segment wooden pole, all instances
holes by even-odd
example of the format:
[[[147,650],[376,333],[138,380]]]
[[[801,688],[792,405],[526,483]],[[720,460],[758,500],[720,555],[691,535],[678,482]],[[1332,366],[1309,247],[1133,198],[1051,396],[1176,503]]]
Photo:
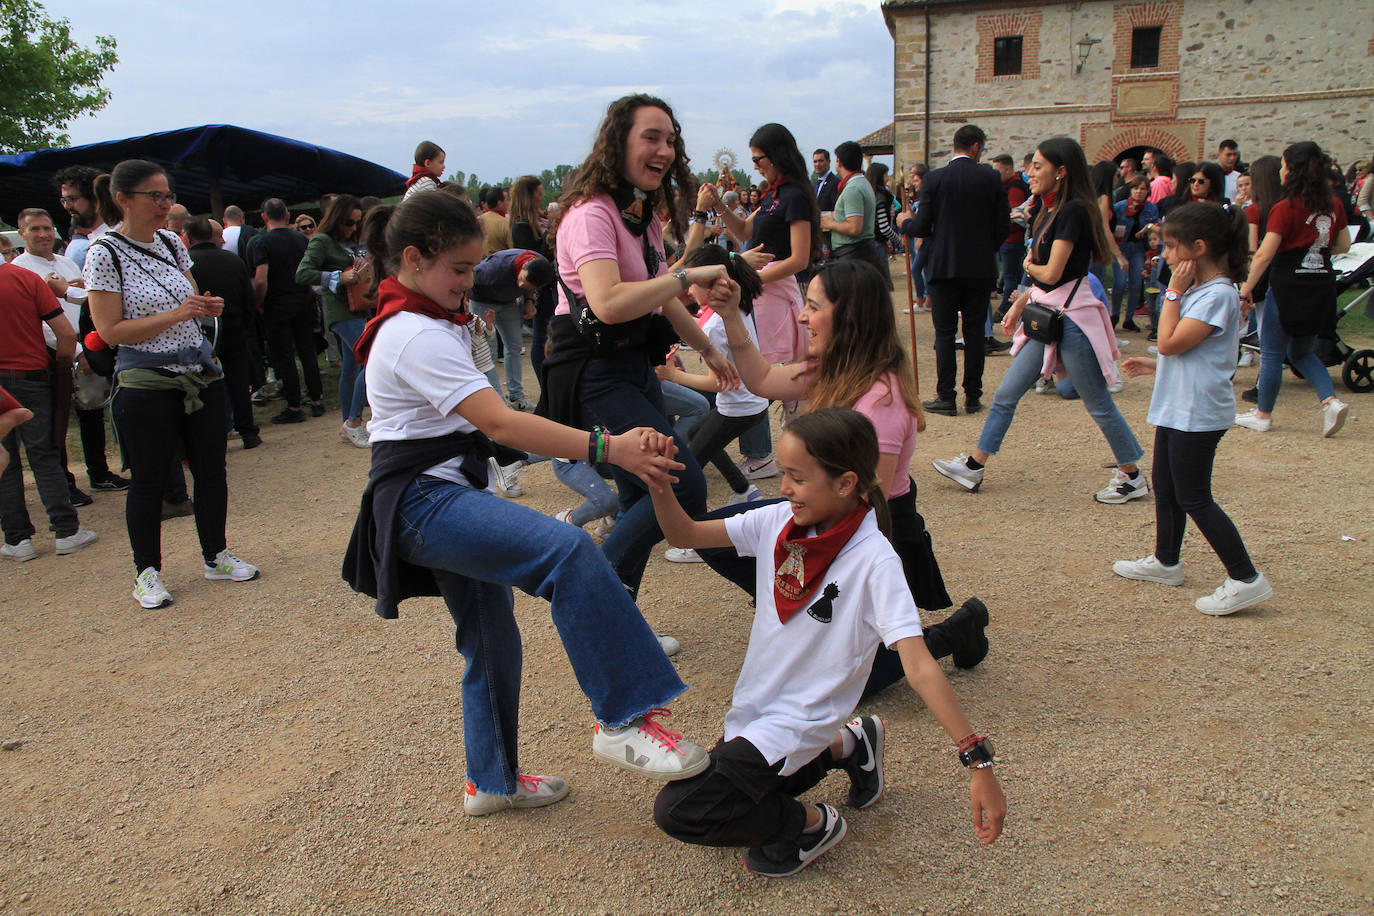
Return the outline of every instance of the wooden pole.
[[[913,263],[911,251],[911,243],[910,238],[905,246],[905,257],[907,277],[908,307],[907,312],[910,326],[911,358],[914,385],[917,395],[919,395],[919,379],[917,374],[916,341],[916,328],[914,298],[914,283],[912,271]],[[907,202],[906,184],[903,176],[899,186],[901,195],[901,209],[905,209]]]

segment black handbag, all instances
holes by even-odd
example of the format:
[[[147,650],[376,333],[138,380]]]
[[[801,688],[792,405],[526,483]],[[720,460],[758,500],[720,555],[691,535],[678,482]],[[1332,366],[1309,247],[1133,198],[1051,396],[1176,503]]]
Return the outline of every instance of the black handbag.
[[[1027,301],[1021,315],[1022,328],[1027,337],[1045,344],[1058,343],[1063,337],[1063,310],[1031,301]],[[1065,303],[1072,301],[1084,278],[1079,277]]]

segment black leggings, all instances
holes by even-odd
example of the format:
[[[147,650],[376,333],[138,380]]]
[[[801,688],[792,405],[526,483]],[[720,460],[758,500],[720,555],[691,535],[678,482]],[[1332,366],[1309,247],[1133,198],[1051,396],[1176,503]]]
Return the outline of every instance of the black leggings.
[[[1211,478],[1216,449],[1226,430],[1202,432],[1185,432],[1157,426],[1152,469],[1152,482],[1155,492],[1157,534],[1155,556],[1161,563],[1171,566],[1178,563],[1187,520],[1190,517],[1226,567],[1229,578],[1241,581],[1255,578],[1256,572],[1236,526],[1214,500],[1211,491]]]
[[[194,479],[194,517],[204,559],[210,563],[226,547],[227,479],[225,460],[225,384],[219,379],[201,391],[202,408],[187,415],[181,391],[118,388],[112,404],[114,422],[131,471],[131,484],[126,497],[126,523],[137,573],[149,567],[161,570],[161,516],[163,495],[178,445],[184,452]]]
[[[708,460],[718,469],[735,494],[747,493],[749,481],[725,455],[724,448],[761,420],[767,420],[767,408],[747,417],[728,417],[721,414],[714,406],[692,431],[689,440],[689,448],[703,467]]]

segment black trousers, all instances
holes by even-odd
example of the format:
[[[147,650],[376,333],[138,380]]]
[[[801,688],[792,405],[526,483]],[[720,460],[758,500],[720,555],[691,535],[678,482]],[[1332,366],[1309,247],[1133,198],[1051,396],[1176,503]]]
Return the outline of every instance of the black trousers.
[[[77,418],[87,474],[92,485],[110,474],[106,452],[105,408],[88,409],[73,407]],[[62,458],[64,468],[68,467],[68,456],[64,445]],[[67,475],[69,485],[75,486],[75,479],[68,468]]]
[[[695,777],[668,783],[658,794],[654,806],[654,822],[668,835],[683,842],[718,847],[757,847],[780,842],[797,842],[807,821],[805,806],[795,798],[820,782],[836,765],[828,748],[798,771],[785,777],[778,772],[782,764],[770,766],[759,751],[744,737],[718,743],[710,752],[710,768]]]
[[[1229,578],[1247,581],[1257,573],[1236,526],[1215,501],[1211,492],[1211,481],[1215,452],[1226,430],[1203,432],[1185,432],[1163,427],[1156,427],[1151,481],[1155,491],[1156,520],[1157,530],[1155,556],[1162,564],[1173,565],[1178,563],[1187,520],[1191,518],[1225,566]]]
[[[184,450],[194,481],[194,518],[203,556],[209,563],[226,547],[227,477],[225,458],[225,387],[222,380],[211,383],[201,393],[202,407],[190,414],[185,412],[183,394],[174,390],[118,389],[111,406],[116,426],[128,459],[132,477],[126,500],[126,522],[137,573],[149,566],[161,570],[161,521],[162,501],[178,447]]]
[[[322,383],[314,332],[315,320],[313,305],[308,304],[273,307],[270,303],[265,312],[265,316],[270,362],[283,386],[283,395],[289,408],[301,407],[301,375],[303,374],[308,396],[313,403],[322,398]],[[296,358],[300,360],[302,373],[298,374],[296,367]]]
[[[961,318],[964,343],[963,391],[968,398],[981,398],[983,389],[982,378],[984,369],[986,324],[990,293],[994,285],[991,280],[963,279],[928,280],[934,331],[938,398],[954,400],[956,392],[955,378],[956,364],[955,340]]]
[[[217,348],[217,355],[223,367],[227,398],[232,414],[232,426],[241,436],[260,432],[254,418],[251,400],[252,386],[250,357],[245,334],[242,328],[222,329]]]
[[[748,490],[749,482],[733,463],[725,456],[724,448],[761,420],[767,421],[767,408],[749,417],[727,417],[721,414],[713,407],[692,431],[689,441],[689,448],[702,466],[709,461],[718,469],[734,493],[741,494]]]

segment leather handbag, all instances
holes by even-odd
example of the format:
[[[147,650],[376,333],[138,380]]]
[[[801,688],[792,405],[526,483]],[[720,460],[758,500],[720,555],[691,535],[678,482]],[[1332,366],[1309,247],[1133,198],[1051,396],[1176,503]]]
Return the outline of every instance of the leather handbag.
[[[346,287],[348,305],[351,313],[365,313],[375,311],[378,304],[378,294],[372,290],[370,283],[356,283]]]
[[[1024,307],[1021,316],[1022,329],[1028,338],[1047,344],[1058,343],[1063,337],[1063,310],[1029,300]],[[1067,299],[1066,304],[1072,301],[1083,279],[1079,277]]]

